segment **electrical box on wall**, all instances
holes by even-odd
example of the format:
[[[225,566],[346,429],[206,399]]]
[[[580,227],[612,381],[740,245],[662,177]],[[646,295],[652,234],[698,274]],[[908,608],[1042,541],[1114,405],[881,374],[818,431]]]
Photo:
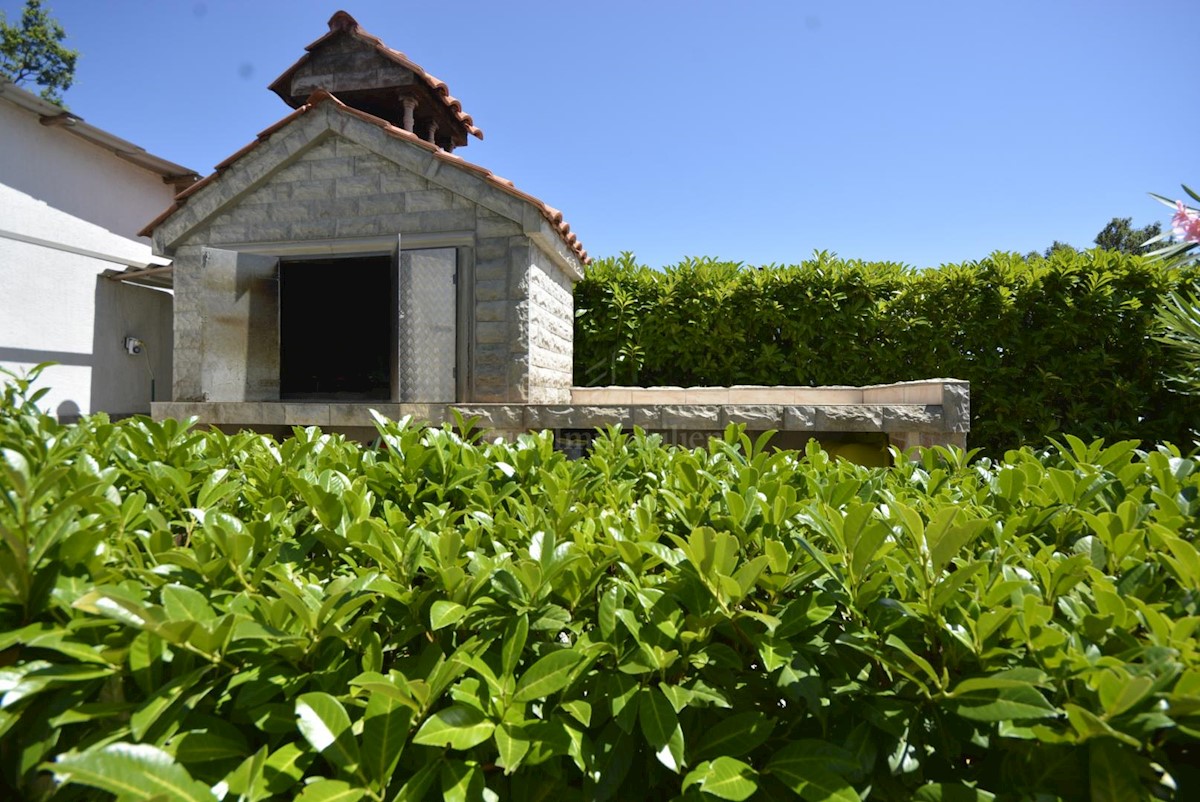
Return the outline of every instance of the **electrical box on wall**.
[[[126,352],[130,355],[140,355],[144,353],[145,347],[144,342],[138,338],[130,336],[127,336],[124,340],[124,347]]]

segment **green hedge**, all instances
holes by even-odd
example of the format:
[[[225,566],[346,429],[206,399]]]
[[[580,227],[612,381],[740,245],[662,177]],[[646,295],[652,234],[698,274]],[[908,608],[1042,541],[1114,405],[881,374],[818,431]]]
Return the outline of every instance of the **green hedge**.
[[[10,405],[0,417],[0,799],[18,799],[251,800],[735,800],[1088,800],[1196,799],[1200,718],[1200,554],[1195,547],[1200,469],[1173,450],[1071,442],[1047,455],[1026,450],[968,465],[961,451],[928,451],[923,462],[872,470],[809,453],[764,451],[733,429],[703,450],[664,449],[652,437],[609,434],[586,459],[568,463],[543,434],[507,444],[472,444],[453,432],[379,421],[385,451],[374,451],[309,428],[278,444],[267,436],[194,431],[179,423],[89,418],[71,427]]]
[[[660,272],[638,265],[630,255],[596,262],[576,288],[575,377],[578,384],[706,385],[750,384],[783,385],[871,384],[939,377],[963,378],[971,383],[973,418],[970,442],[994,453],[1026,443],[1044,445],[1048,436],[1065,431],[1079,436],[1185,442],[1200,415],[1200,400],[1172,394],[1165,386],[1169,358],[1163,346],[1152,340],[1155,307],[1172,287],[1194,284],[1194,274],[1165,269],[1137,257],[1099,250],[1031,259],[998,253],[980,262],[917,271],[894,264],[841,260],[822,253],[802,265],[757,269],[709,260],[689,260]]]

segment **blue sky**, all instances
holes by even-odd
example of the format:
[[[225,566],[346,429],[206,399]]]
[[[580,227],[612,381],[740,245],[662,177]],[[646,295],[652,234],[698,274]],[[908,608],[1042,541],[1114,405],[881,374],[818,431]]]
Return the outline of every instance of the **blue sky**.
[[[1179,183],[1200,184],[1200,102],[1194,46],[1200,23],[1198,0],[808,0],[743,2],[462,0],[453,4],[404,0],[203,0],[45,0],[82,56],[66,103],[88,121],[203,174],[289,110],[266,86],[324,32],[331,13],[344,7],[367,29],[447,83],[487,136],[459,153],[561,209],[594,257],[631,250],[655,267],[702,254],[754,264],[798,262],[820,248],[851,258],[897,261],[920,267],[982,258],[994,250],[1039,251],[1056,239],[1084,247],[1112,216],[1132,216],[1136,225],[1166,220],[1170,213],[1146,196],[1149,190],[1177,196]],[[0,0],[11,23],[24,0]]]

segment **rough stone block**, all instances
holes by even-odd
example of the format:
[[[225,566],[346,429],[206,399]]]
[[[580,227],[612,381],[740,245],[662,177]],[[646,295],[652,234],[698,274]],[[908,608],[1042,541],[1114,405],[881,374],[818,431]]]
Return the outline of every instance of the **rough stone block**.
[[[247,240],[253,242],[270,242],[285,241],[290,239],[289,224],[272,222],[268,223],[247,225]]]
[[[783,426],[784,430],[803,431],[816,431],[817,412],[815,407],[810,405],[789,405],[784,407],[784,419]]]
[[[903,405],[882,405],[883,421],[883,430],[887,432],[911,432],[944,431],[941,405],[928,404],[928,405],[907,404]]]
[[[661,412],[661,424],[664,429],[680,428],[693,429],[714,429],[720,427],[721,409],[720,405],[708,405],[685,404],[681,405],[663,405]]]
[[[721,420],[722,426],[730,424],[744,424],[748,429],[755,430],[779,429],[783,425],[784,407],[780,405],[758,404],[733,404],[723,407]]]
[[[591,428],[617,424],[629,426],[630,412],[628,407],[531,405],[526,407],[525,426],[531,429]]]
[[[524,425],[524,406],[507,404],[454,404],[447,406],[447,420],[453,420],[453,416],[449,414],[449,410],[455,409],[466,419],[476,417],[480,419],[477,425],[481,428],[490,429],[522,429]]]
[[[945,381],[943,385],[942,396],[943,415],[946,429],[952,432],[959,432],[964,433],[969,431],[971,415],[970,410],[969,382]]]
[[[401,230],[406,233],[435,233],[451,231],[468,231],[475,228],[475,215],[473,210],[441,210],[430,212],[419,212],[404,215]]]
[[[476,240],[476,259],[477,265],[491,260],[498,260],[504,264],[505,270],[507,270],[508,244],[507,237],[484,238],[480,236]]]
[[[662,407],[655,405],[648,405],[644,406],[635,404],[630,407],[632,424],[647,430],[656,430],[662,428]]]
[[[368,411],[376,405],[369,403],[361,404],[328,404],[329,426],[373,426],[373,420]]]
[[[817,406],[816,427],[818,431],[837,432],[882,432],[882,408],[878,405],[854,404]]]

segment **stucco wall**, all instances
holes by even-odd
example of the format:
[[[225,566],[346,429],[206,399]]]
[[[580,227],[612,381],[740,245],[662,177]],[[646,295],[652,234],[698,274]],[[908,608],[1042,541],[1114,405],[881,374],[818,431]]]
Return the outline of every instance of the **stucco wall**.
[[[137,238],[137,232],[172,202],[174,191],[160,176],[131,164],[60,129],[40,124],[36,115],[0,99],[0,181],[56,208],[126,237]]]
[[[118,416],[151,411],[151,370],[156,378],[157,400],[169,398],[172,351],[171,296],[164,292],[114,282],[98,275],[113,263],[40,245],[0,237],[0,366],[20,372],[46,360],[61,363],[44,372],[40,385],[51,388],[40,404],[44,410],[69,420],[77,415],[102,410]],[[146,354],[131,357],[123,349],[124,337],[134,335],[147,343]]]

